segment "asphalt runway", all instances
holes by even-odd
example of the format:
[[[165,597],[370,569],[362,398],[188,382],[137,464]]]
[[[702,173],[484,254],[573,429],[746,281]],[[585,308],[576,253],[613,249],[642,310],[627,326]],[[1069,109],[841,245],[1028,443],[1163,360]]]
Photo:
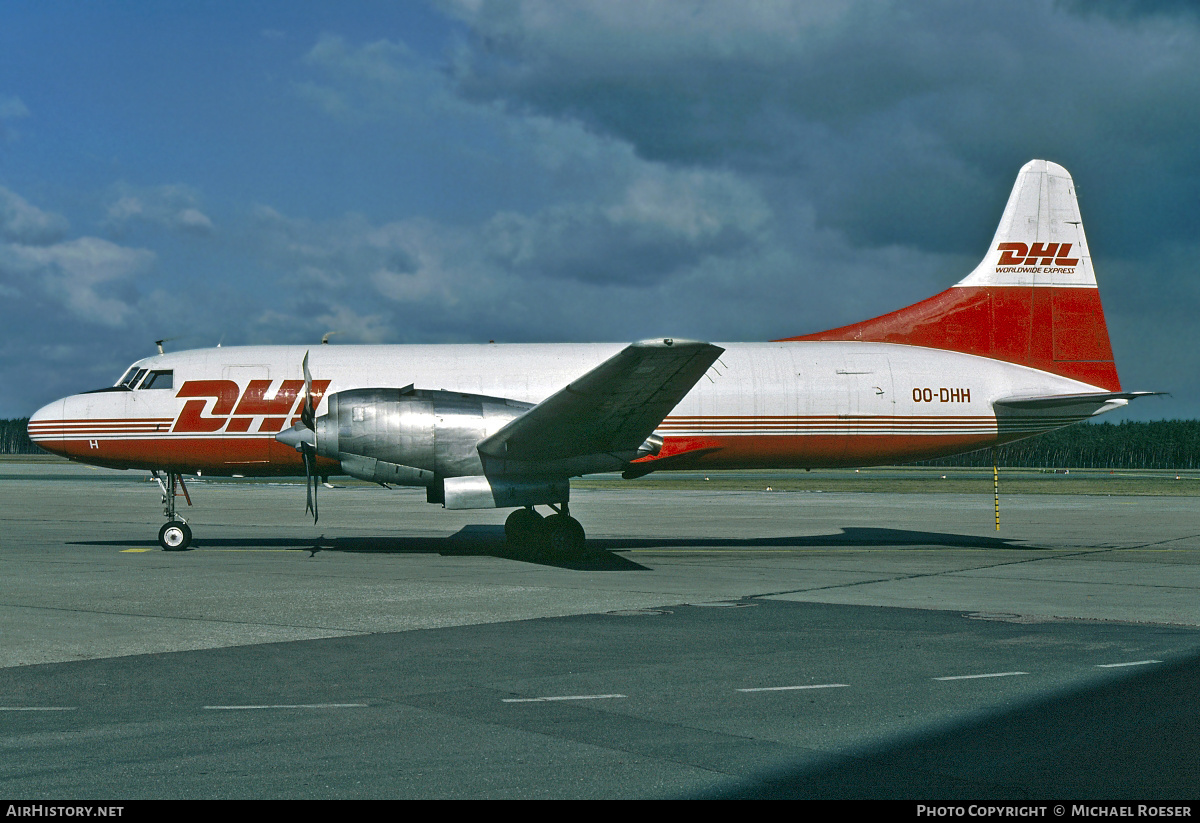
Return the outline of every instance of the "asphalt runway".
[[[8,462],[0,470],[0,796],[25,799],[278,798],[892,797],[930,799],[1196,799],[1200,785],[1200,497],[1004,496],[1000,532],[995,532],[990,495],[659,491],[624,482],[573,493],[572,512],[585,524],[595,553],[574,561],[538,562],[502,544],[503,511],[451,512],[426,504],[422,491],[356,486],[320,491],[321,523],[304,519],[304,484],[191,482],[193,551],[167,554],[156,546],[161,517],[157,489],[142,473],[112,472],[58,462]]]

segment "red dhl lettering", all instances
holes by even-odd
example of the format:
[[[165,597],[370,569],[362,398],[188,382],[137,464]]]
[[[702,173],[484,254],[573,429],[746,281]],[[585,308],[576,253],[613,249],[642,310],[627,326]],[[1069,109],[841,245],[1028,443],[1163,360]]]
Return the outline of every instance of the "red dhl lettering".
[[[997,266],[1037,266],[1040,260],[1042,266],[1075,267],[1080,259],[1069,257],[1073,244],[1069,243],[1060,244],[1056,243],[1045,244],[1041,243],[1034,243],[1032,248],[1023,242],[998,243],[997,250],[1002,252]]]
[[[184,382],[176,396],[188,399],[172,428],[172,432],[209,433],[225,430],[230,433],[248,432],[255,418],[263,417],[257,431],[271,434],[278,433],[287,424],[289,416],[298,412],[299,401],[303,394],[304,381],[300,380],[284,380],[274,395],[267,397],[273,380],[251,380],[243,393],[237,383],[231,380],[197,380]],[[312,391],[314,406],[319,404],[331,380],[313,380]],[[207,416],[204,411],[211,401],[212,405]]]

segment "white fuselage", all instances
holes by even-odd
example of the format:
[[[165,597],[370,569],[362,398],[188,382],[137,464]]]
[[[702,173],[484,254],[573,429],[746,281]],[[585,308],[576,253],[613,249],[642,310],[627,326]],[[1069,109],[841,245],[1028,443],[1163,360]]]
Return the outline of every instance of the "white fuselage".
[[[998,424],[992,401],[1005,397],[1068,394],[1098,390],[1093,386],[1033,368],[973,355],[908,345],[847,342],[723,343],[724,353],[656,430],[666,444],[659,457],[677,460],[664,468],[832,467],[895,463],[972,450],[1064,425],[1092,414],[1065,415],[1060,411],[1014,425]],[[308,353],[315,396],[359,388],[413,386],[538,403],[624,348],[615,344],[538,344],[227,347],[162,354],[137,362],[135,368],[171,374],[151,388],[101,391],[68,397],[44,407],[30,420],[30,434],[43,448],[85,462],[116,467],[247,474],[302,474],[300,458],[273,437],[299,416],[302,359]],[[694,451],[695,460],[676,459]]]

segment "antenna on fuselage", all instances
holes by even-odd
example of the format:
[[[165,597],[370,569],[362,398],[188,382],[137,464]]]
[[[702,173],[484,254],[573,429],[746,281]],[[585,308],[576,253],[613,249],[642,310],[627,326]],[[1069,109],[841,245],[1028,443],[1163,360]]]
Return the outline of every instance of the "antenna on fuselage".
[[[323,345],[329,344],[329,339],[332,335],[344,333],[340,331],[329,331],[322,336],[321,343]]]
[[[154,341],[159,355],[161,355],[165,353],[163,344],[177,339],[179,338],[164,338]]]

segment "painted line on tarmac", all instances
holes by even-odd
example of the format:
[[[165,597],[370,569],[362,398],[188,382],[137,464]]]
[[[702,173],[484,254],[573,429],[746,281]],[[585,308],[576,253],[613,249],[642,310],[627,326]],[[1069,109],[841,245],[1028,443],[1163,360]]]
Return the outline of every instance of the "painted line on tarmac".
[[[77,710],[78,707],[57,707],[53,706],[33,707],[18,707],[0,706],[0,711],[7,712],[48,712],[71,711]]]
[[[565,701],[610,699],[625,698],[628,697],[623,694],[598,694],[592,695],[551,696],[531,698],[507,698],[502,700],[502,702],[509,703],[521,703],[542,702]]]
[[[1103,664],[1096,664],[1095,667],[1102,668],[1112,668],[1136,666],[1149,665],[1163,662],[1160,660],[1143,660],[1143,661]]]
[[[788,691],[793,690],[800,690],[823,689],[849,687],[849,684],[833,683],[835,684],[800,685],[751,688],[741,688],[735,690],[744,693],[755,692]]]
[[[949,681],[988,678],[1004,677],[1026,675],[1030,673],[1016,670],[1011,672],[992,673],[969,675],[951,676],[932,678],[938,681]]]
[[[1022,545],[977,548],[946,546],[930,548],[894,548],[880,547],[840,548],[836,546],[813,548],[769,549],[746,548],[742,549],[647,549],[612,550],[626,554],[737,554],[760,553],[812,553],[816,554],[843,553],[944,553],[949,549],[960,552],[981,553],[1000,551],[1034,551],[1047,554],[1064,553],[1079,553],[1113,551],[1134,551],[1130,549],[1115,549],[1103,547],[1041,548],[1032,549]],[[1193,551],[1191,548],[1179,551]]]
[[[227,711],[282,709],[320,709],[369,707],[367,703],[319,703],[317,704],[273,704],[251,705],[214,705],[204,706],[203,710]]]

